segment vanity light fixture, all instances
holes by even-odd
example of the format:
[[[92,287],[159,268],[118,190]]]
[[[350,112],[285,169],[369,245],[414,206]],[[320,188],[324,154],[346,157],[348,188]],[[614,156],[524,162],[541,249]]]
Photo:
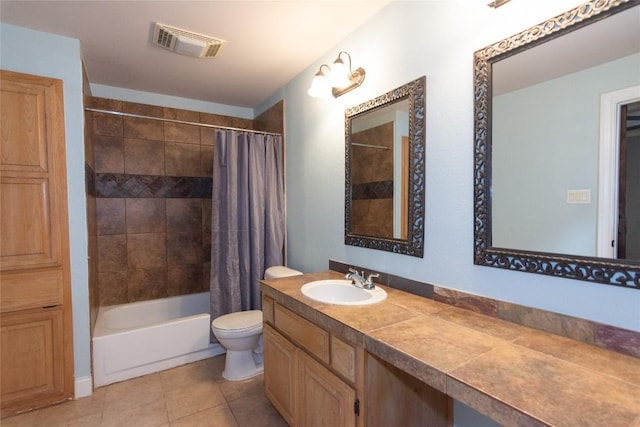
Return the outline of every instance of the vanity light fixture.
[[[331,67],[326,64],[322,64],[313,79],[312,85],[308,91],[309,96],[320,98],[328,97],[330,93],[336,98],[360,86],[364,80],[365,76],[365,70],[361,67],[351,72],[351,56],[345,51],[341,51]],[[348,68],[342,58],[344,54],[349,60]]]
[[[494,8],[494,9],[502,6],[510,1],[511,0],[495,0],[487,4],[490,7]]]

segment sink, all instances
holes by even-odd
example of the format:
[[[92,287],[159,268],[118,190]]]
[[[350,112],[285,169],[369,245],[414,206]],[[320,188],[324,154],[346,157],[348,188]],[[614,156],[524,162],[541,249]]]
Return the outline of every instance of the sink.
[[[304,295],[313,300],[324,303],[330,304],[355,306],[375,304],[382,301],[386,298],[387,294],[382,288],[376,287],[372,290],[359,288],[352,284],[351,280],[320,280],[311,282],[302,286],[301,290]]]

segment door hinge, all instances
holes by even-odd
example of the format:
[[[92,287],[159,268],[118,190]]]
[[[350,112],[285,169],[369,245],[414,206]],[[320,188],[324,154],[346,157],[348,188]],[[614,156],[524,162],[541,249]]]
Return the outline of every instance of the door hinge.
[[[356,416],[359,416],[360,414],[360,404],[359,399],[356,399],[354,402],[354,412]]]

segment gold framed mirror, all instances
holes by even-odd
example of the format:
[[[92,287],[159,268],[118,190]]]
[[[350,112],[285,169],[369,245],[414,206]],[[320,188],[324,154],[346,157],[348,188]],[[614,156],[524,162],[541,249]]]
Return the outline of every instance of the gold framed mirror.
[[[345,244],[420,257],[424,251],[425,134],[425,112],[426,78],[424,76],[345,111]]]
[[[631,144],[630,135],[609,137],[609,126],[623,131],[637,126],[637,122],[623,121],[626,105],[632,106],[640,97],[640,0],[592,0],[538,25],[479,50],[474,55],[474,264],[640,289],[640,257],[618,257],[607,247],[619,245],[617,233],[605,234],[624,214],[618,201],[627,195],[640,199],[640,180],[619,178],[626,171],[639,170],[624,166],[622,148],[607,154],[605,140],[615,139],[620,146]],[[608,101],[612,106],[613,120],[606,119]],[[630,218],[640,218],[639,212],[625,215]],[[610,103],[612,96],[626,102]],[[639,136],[632,141],[640,148]]]

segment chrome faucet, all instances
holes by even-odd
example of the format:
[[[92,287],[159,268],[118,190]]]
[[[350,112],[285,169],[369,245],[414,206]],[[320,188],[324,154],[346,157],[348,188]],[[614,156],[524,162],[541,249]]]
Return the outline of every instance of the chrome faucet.
[[[374,289],[375,287],[374,282],[373,284],[373,279],[379,277],[379,273],[370,273],[365,280],[364,276],[365,274],[363,270],[360,274],[355,268],[349,268],[349,273],[345,274],[345,279],[351,280],[353,284],[357,287],[365,289]]]

